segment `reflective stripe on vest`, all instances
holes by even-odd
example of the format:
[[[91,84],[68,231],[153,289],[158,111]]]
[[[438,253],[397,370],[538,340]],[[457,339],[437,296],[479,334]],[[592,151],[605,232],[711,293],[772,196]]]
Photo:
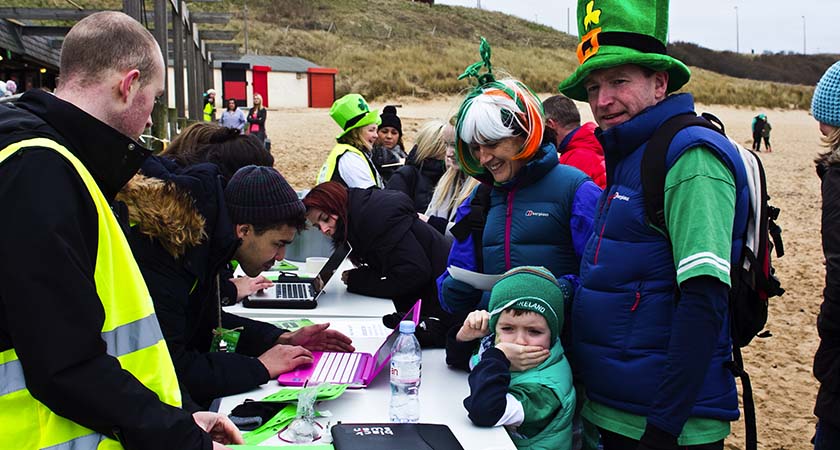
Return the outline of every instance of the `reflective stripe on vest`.
[[[97,210],[97,251],[94,275],[96,290],[104,312],[101,336],[107,347],[107,353],[116,358],[122,368],[129,372],[145,386],[157,394],[161,401],[176,407],[181,407],[180,391],[172,362],[155,315],[150,295],[126,239],[103,194],[84,165],[68,150],[52,140],[41,138],[33,138],[13,144],[0,151],[0,164],[17,152],[30,147],[49,148],[60,154],[75,168],[86,187]],[[0,353],[0,422],[5,430],[0,435],[0,448],[31,449],[90,450],[121,449],[120,443],[54,413],[45,405],[33,398],[26,387],[23,366],[13,348]]]
[[[339,143],[332,149],[320,170],[315,182],[318,184],[332,180],[334,174],[338,169],[338,160],[344,153],[349,152],[354,153],[361,157],[367,163],[371,179],[376,186],[381,187],[376,173],[372,164],[362,151],[351,145]]]

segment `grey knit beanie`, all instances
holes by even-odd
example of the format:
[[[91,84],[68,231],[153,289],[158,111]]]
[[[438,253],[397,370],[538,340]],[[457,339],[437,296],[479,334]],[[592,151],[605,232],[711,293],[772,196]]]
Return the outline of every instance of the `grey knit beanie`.
[[[823,75],[819,81],[816,87],[813,95],[811,108],[813,116],[817,121],[831,126],[840,127],[840,60],[831,66]]]
[[[290,221],[305,214],[305,207],[293,189],[276,169],[269,167],[250,165],[241,168],[232,176],[225,189],[225,201],[231,219],[234,224],[268,225]]]

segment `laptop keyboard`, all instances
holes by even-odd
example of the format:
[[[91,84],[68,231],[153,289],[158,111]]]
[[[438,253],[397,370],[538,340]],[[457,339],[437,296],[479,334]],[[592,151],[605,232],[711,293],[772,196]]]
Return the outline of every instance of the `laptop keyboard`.
[[[351,383],[361,360],[361,353],[355,353],[324,352],[322,356],[315,368],[310,379],[312,381],[334,383]]]
[[[278,299],[291,300],[310,300],[313,296],[311,286],[309,283],[281,283],[276,285],[276,296]]]

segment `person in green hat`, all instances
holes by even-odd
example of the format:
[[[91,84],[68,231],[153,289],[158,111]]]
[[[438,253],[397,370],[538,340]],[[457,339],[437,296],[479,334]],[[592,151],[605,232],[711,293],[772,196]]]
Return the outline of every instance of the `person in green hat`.
[[[647,219],[640,164],[650,139],[667,120],[683,114],[695,115],[693,98],[689,93],[671,94],[689,82],[690,69],[666,52],[668,1],[579,0],[577,12],[580,41],[576,51],[580,66],[558,86],[567,97],[588,102],[599,128],[595,131],[604,149],[608,181],[581,265],[581,283],[572,306],[572,331],[575,368],[587,390],[582,416],[600,428],[604,449],[722,449],[732,421],[739,418],[738,399],[733,375],[726,365],[732,359],[728,304],[731,263],[739,260],[749,204],[744,165],[735,147],[723,134],[694,125],[677,134],[667,149],[664,194],[664,229],[652,226]]]
[[[469,376],[470,394],[464,401],[469,417],[474,424],[481,426],[505,426],[518,449],[570,450],[572,446],[572,418],[576,403],[571,370],[559,337],[564,321],[564,294],[555,277],[544,267],[523,266],[509,270],[495,284],[490,295],[489,311],[479,310],[470,313],[460,328],[453,328],[447,338],[447,364],[472,369]]]
[[[316,184],[331,181],[336,181],[349,188],[367,188],[372,187],[383,188],[384,184],[381,177],[373,163],[370,156],[371,150],[378,136],[377,129],[381,121],[377,109],[371,110],[363,97],[358,94],[352,93],[344,96],[334,102],[330,110],[330,116],[341,127],[342,131],[336,138],[338,143],[330,152],[320,170],[316,180]]]

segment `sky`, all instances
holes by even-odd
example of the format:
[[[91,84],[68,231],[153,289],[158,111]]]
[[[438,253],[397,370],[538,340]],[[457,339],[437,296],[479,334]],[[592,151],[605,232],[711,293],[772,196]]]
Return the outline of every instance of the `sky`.
[[[840,54],[840,0],[672,0],[670,6],[669,31],[669,41],[681,41],[692,42],[711,49],[761,53],[766,52],[803,52],[803,46],[807,54],[824,53]],[[480,1],[482,9],[500,11],[553,27],[561,31],[567,31],[567,13],[571,33],[577,35],[576,2],[572,0],[435,0],[436,4],[456,5],[474,7]]]

